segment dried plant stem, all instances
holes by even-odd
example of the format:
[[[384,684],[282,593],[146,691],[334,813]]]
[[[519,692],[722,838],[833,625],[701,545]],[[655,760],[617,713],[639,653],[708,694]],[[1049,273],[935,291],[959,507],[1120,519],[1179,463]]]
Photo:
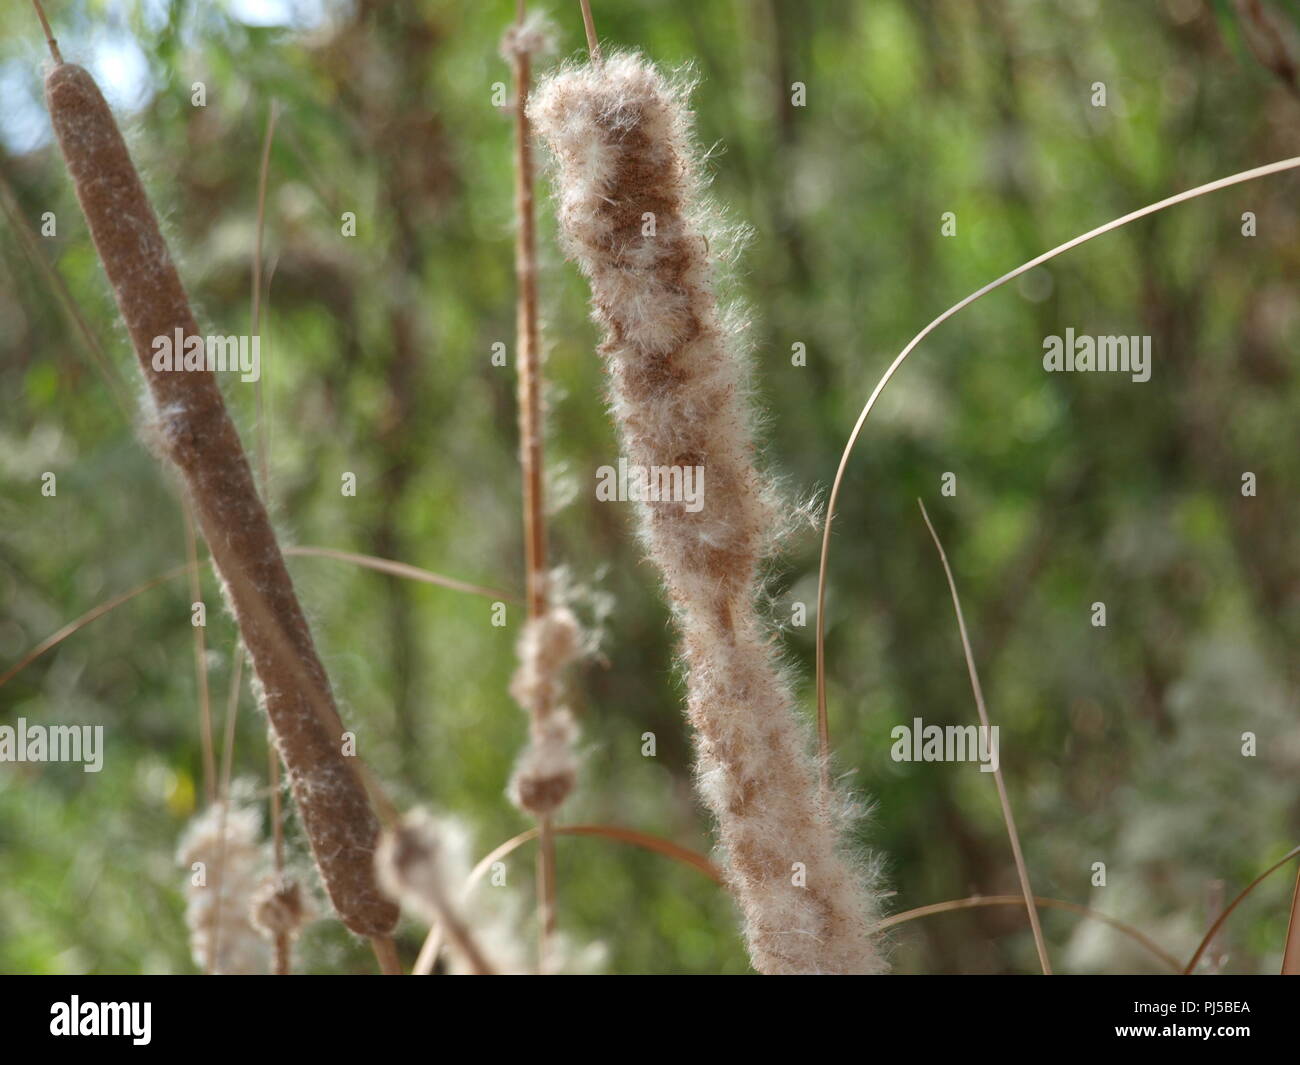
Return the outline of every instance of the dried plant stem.
[[[225,718],[219,799],[222,805],[218,823],[218,844],[213,879],[213,889],[216,900],[209,954],[206,969],[210,975],[215,968],[220,938],[222,910],[221,901],[224,870],[227,814],[229,807],[236,719],[242,678],[243,656],[241,642],[237,636],[232,653],[232,671]]]
[[[1289,918],[1287,936],[1285,941],[1281,971],[1281,975],[1300,975],[1300,871],[1298,871]]]
[[[1044,975],[1050,975],[1052,971],[1019,838],[1001,768],[999,763],[993,774],[1025,904],[1027,909],[1041,968]],[[965,623],[957,588],[944,548],[922,501],[918,498],[918,505],[939,555],[953,602],[968,673],[981,724],[987,733],[991,725]]]
[[[372,949],[384,975],[404,975],[395,943],[391,937],[385,936],[370,937]]]
[[[518,603],[522,601],[518,596],[498,590],[470,584],[407,564],[328,548],[305,546],[288,546],[281,551],[286,556],[324,557],[353,564],[404,579],[413,580],[506,602]],[[187,564],[177,566],[92,608],[39,643],[0,676],[0,688],[39,658],[87,625],[141,594],[189,572],[191,567]],[[204,558],[199,565],[208,566],[212,560]]]
[[[526,20],[525,0],[517,0],[514,46],[508,49],[514,85],[514,192],[516,223],[515,262],[517,289],[516,339],[518,370],[517,398],[522,481],[527,613],[530,622],[541,624],[548,610],[548,569],[544,485],[541,354],[538,318],[537,271],[532,134],[527,109],[531,80],[531,53],[522,39]],[[556,928],[557,910],[552,820],[549,814],[536,814],[541,841],[536,860],[539,972],[547,972],[550,941]],[[530,729],[535,737],[543,732],[553,707],[541,699],[527,708],[531,716]]]
[[[40,240],[19,207],[16,195],[4,176],[0,173],[0,206],[20,240],[27,255],[49,285],[57,302],[72,322],[95,366],[109,387],[115,402],[128,424],[132,421],[129,397],[116,366],[108,357],[102,345],[91,329],[62,277],[53,267],[40,249]]]
[[[40,0],[33,0],[33,4],[43,29],[51,55],[57,64],[62,64],[63,60],[55,38],[42,6]]]
[[[259,679],[266,709],[290,775],[299,812],[325,886],[342,921],[358,935],[386,935],[397,922],[397,909],[378,891],[372,860],[379,828],[356,770],[342,750],[343,726],[237,432],[227,412],[213,371],[176,372],[152,368],[153,340],[158,337],[202,338],[146,195],[112,115],[92,77],[82,68],[66,63],[53,68],[46,80],[46,97],[56,133],[92,235],[153,398],[159,447],[182,475]]]
[[[1261,883],[1300,854],[1300,845],[1291,850],[1257,877],[1231,901],[1206,932],[1193,955],[1183,968],[1184,975],[1189,975],[1194,971],[1202,956],[1217,935],[1220,929],[1237,906]]]
[[[455,579],[402,562],[330,548],[311,546],[288,546],[282,551],[286,556],[320,557],[354,564],[393,576],[435,585],[452,590],[484,597],[489,599],[518,604],[522,601],[518,595],[498,589],[474,584]]]
[[[839,495],[849,459],[867,419],[883,391],[899,368],[916,347],[940,325],[987,294],[1061,254],[1139,219],[1218,190],[1300,167],[1300,157],[1293,157],[1225,177],[1169,197],[1108,222],[1074,238],[1026,262],[977,290],[949,308],[923,328],[896,357],[878,381],[861,412],[845,446],[836,472],[826,510],[819,567],[816,627],[816,683],[818,727],[823,759],[829,753],[829,732],[826,699],[824,609],[832,527]]]
[[[590,4],[590,0],[579,0],[590,57],[593,63],[600,63],[602,59],[602,54],[595,28]]]
[[[216,798],[216,778],[213,733],[205,640],[205,625],[194,624],[191,617],[196,674],[200,713],[200,737],[205,800],[210,805]],[[190,583],[191,606],[202,601],[202,594],[195,533],[191,509],[187,502],[182,501],[182,512],[185,526],[186,546]]]
[[[1033,902],[1037,907],[1064,910],[1101,922],[1134,940],[1174,971],[1181,973],[1184,964],[1139,930],[1128,924],[1099,911],[1070,901],[1033,895]],[[1025,906],[1026,900],[1021,895],[1001,895],[997,896],[977,896],[926,905],[893,915],[881,921],[878,927],[882,930],[900,925],[920,918],[967,909],[997,906]]]
[[[667,839],[637,830],[610,825],[568,825],[555,827],[554,835],[597,837],[634,846],[666,857],[695,869],[721,887],[725,885],[721,872],[707,857]],[[539,829],[531,828],[500,844],[479,861],[466,881],[464,890],[467,895],[496,864],[525,844],[539,837]],[[413,975],[429,975],[433,970],[442,945],[441,927],[435,923],[430,929],[413,970]]]
[[[265,220],[266,197],[269,174],[270,157],[278,113],[277,104],[272,102],[269,111],[262,149],[258,183],[255,248],[252,266],[250,325],[252,335],[259,336],[262,289],[262,255]],[[263,385],[266,365],[263,360],[262,369],[255,384],[259,474],[263,499],[270,500],[269,461],[269,432],[265,415]],[[263,343],[261,349],[264,355],[267,348]]]

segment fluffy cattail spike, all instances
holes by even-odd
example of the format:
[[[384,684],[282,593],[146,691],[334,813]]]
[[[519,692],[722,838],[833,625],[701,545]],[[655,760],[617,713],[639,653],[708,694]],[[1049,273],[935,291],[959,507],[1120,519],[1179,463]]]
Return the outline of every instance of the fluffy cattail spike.
[[[212,371],[203,369],[181,372],[153,369],[154,338],[202,338],[141,181],[112,115],[92,76],[80,66],[61,62],[46,77],[45,92],[53,126],[94,241],[154,400],[159,447],[182,474],[259,681],[262,697],[324,885],[341,919],[355,933],[383,937],[396,925],[397,911],[374,884],[373,853],[379,828],[358,773],[343,752],[343,725],[268,517],[255,488],[247,458]]]
[[[781,521],[775,493],[756,469],[739,336],[715,302],[711,254],[722,244],[710,230],[692,147],[685,88],[671,84],[642,56],[623,53],[595,64],[566,67],[538,87],[529,114],[555,156],[559,218],[564,247],[590,281],[594,317],[605,335],[600,351],[610,370],[614,410],[629,463],[644,467],[698,467],[708,476],[701,507],[677,499],[640,506],[642,538],[664,581],[681,630],[688,685],[688,715],[696,731],[698,785],[718,822],[728,879],[743,911],[751,960],[764,973],[862,973],[884,968],[870,931],[877,910],[867,871],[849,858],[842,839],[853,804],[819,786],[819,772],[771,637],[757,613],[760,566]]]

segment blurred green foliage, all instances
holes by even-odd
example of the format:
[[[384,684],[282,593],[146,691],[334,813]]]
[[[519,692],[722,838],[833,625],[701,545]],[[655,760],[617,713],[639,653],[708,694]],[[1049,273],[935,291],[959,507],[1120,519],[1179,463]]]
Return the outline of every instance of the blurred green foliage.
[[[975,716],[943,574],[914,501],[923,496],[945,542],[961,592],[1036,892],[1099,907],[1186,958],[1205,929],[1214,880],[1231,895],[1300,838],[1296,647],[1300,629],[1296,340],[1300,340],[1298,179],[1288,174],[1205,197],[1090,243],[983,300],[927,339],[885,394],[850,463],[835,530],[827,611],[829,704],[837,765],[876,805],[861,840],[885,857],[893,909],[1018,889],[991,779],[971,765],[893,763],[890,730],[903,722],[967,723]],[[510,124],[491,96],[510,75],[496,48],[514,4],[433,2],[321,4],[71,0],[47,4],[66,57],[89,65],[109,91],[202,321],[219,334],[248,333],[259,158],[270,106],[280,107],[266,204],[263,351],[274,517],[286,541],[376,554],[504,589],[523,585],[513,370],[491,365],[491,346],[514,338]],[[925,322],[990,279],[1075,234],[1179,190],[1295,153],[1300,101],[1261,61],[1232,3],[1159,2],[636,0],[595,6],[601,38],[698,74],[694,106],[716,198],[754,233],[733,288],[749,304],[767,461],[795,497],[825,491],[860,407],[884,367]],[[40,260],[50,263],[135,404],[139,376],[39,100],[44,43],[31,10],[19,3],[0,13],[4,224],[0,232],[0,669],[81,613],[186,559],[178,493],[119,406]],[[183,577],[147,591],[81,630],[0,689],[0,719],[104,724],[109,748],[102,774],[42,765],[0,766],[0,972],[191,972],[175,843],[203,794],[189,597]],[[546,196],[540,196],[553,558],[568,568],[582,614],[603,628],[602,653],[572,677],[587,758],[565,821],[632,826],[707,852],[711,833],[694,798],[669,615],[632,538],[631,511],[595,503],[593,469],[618,457],[582,281],[558,254]],[[422,802],[464,816],[482,853],[528,826],[503,795],[526,721],[506,692],[522,613],[493,628],[490,602],[316,557],[289,561],[359,751],[402,807]],[[696,871],[617,842],[563,836],[558,842],[561,926],[575,943],[605,942],[612,972],[747,972],[730,901]],[[1023,912],[991,907],[905,924],[894,937],[901,971],[1028,972],[1037,967]],[[1068,327],[1090,334],[1151,334],[1153,378],[1043,373],[1042,338]],[[1267,881],[1233,917],[1219,943],[1228,971],[1277,971],[1294,870]],[[1160,964],[1105,927],[1053,910],[1043,922],[1059,970],[1146,971]],[[809,603],[809,626],[784,633],[810,714],[818,536],[796,537],[773,582],[773,619]],[[333,922],[318,922],[302,943],[304,971],[370,971],[374,961]],[[223,721],[236,634],[205,571],[212,707]],[[266,733],[245,684],[236,731],[235,775],[266,782]],[[233,383],[227,393],[249,448],[256,441],[254,389]],[[552,4],[564,56],[584,44],[576,4]],[[508,859],[508,888],[531,906],[531,847]],[[1271,4],[1284,43],[1296,38],[1296,7]],[[410,923],[400,946],[412,958],[423,930]],[[341,212],[357,213],[357,237],[340,236]],[[1093,601],[1107,603],[1107,627],[1088,624]],[[1241,497],[1242,472],[1258,475],[1258,497]],[[41,497],[42,472],[57,473],[57,497]],[[340,495],[342,472],[358,475],[356,498]],[[1258,735],[1258,756],[1241,756],[1244,731]],[[645,731],[657,734],[658,757],[640,755]],[[1106,863],[1107,887],[1092,887],[1092,863]],[[807,106],[790,106],[793,82],[806,84]]]

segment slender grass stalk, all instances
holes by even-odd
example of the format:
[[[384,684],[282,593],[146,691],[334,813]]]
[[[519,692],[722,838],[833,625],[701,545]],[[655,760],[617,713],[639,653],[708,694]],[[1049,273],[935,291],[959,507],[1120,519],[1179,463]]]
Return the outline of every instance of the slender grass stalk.
[[[1173,971],[1181,974],[1183,963],[1135,927],[1094,909],[1070,901],[1033,895],[1033,902],[1036,907],[1064,910],[1101,922],[1120,932],[1140,945]],[[966,909],[999,906],[1026,906],[1026,899],[1020,895],[1001,895],[997,896],[975,896],[918,907],[889,917],[881,921],[879,926],[882,930],[898,926],[916,919]]]
[[[679,863],[696,869],[719,886],[726,886],[722,874],[708,858],[670,840],[637,830],[610,825],[568,825],[555,827],[554,834],[595,837],[623,843],[665,856]],[[502,861],[521,846],[539,837],[539,828],[531,828],[500,844],[481,859],[466,880],[463,891],[466,895],[475,887],[497,862]],[[433,970],[442,945],[441,927],[436,923],[430,929],[413,970],[413,975],[429,975]]]
[[[1292,900],[1281,970],[1281,975],[1300,975],[1300,871],[1298,871]]]
[[[1184,976],[1192,974],[1203,955],[1233,911],[1252,893],[1257,886],[1300,854],[1300,845],[1291,850],[1257,877],[1233,899],[1208,929],[1192,956],[1183,969]]]
[[[1074,238],[1030,260],[985,285],[950,307],[924,327],[906,346],[884,372],[872,391],[857,420],[841,455],[826,508],[819,568],[816,627],[816,685],[818,728],[823,760],[829,751],[829,731],[826,701],[824,610],[832,527],[840,490],[850,457],[867,419],[885,388],[906,359],[924,339],[940,325],[989,293],[1061,254],[1132,222],[1212,192],[1300,167],[1300,157],[1293,157],[1227,176],[1166,198],[1108,222]]]
[[[1052,971],[1033,895],[1028,872],[999,760],[994,774],[999,800],[1028,914],[1041,969],[1044,975],[1050,975]],[[987,734],[991,725],[965,623],[957,588],[944,548],[922,501],[918,498],[918,504],[939,556],[953,601],[964,656],[980,722]]]
[[[404,563],[327,548],[308,546],[287,546],[281,552],[286,556],[324,557],[370,569],[403,579],[407,579],[506,602],[521,603],[520,597],[499,590],[471,584]],[[37,644],[0,676],[0,688],[35,661],[89,624],[149,590],[190,572],[189,564],[177,566],[99,604]],[[209,565],[211,560],[200,560],[200,565]]]

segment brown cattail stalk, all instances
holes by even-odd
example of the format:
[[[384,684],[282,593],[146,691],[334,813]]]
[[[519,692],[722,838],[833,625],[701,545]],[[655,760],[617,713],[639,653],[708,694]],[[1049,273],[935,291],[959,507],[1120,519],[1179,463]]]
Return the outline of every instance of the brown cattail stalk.
[[[189,303],[142,185],[112,115],[91,75],[79,66],[60,62],[46,77],[46,103],[78,197],[153,398],[159,449],[182,475],[254,667],[260,691],[324,885],[341,919],[354,933],[385,937],[396,924],[397,911],[374,884],[373,857],[378,828],[359,773],[343,752],[343,726],[268,517],[255,488],[249,463],[212,371],[154,371],[151,356],[155,337],[201,337]]]
[[[666,585],[682,635],[688,686],[688,716],[696,730],[698,785],[719,823],[727,879],[743,910],[751,960],[764,973],[868,973],[884,968],[870,932],[877,908],[867,872],[849,858],[841,839],[853,804],[818,786],[818,766],[778,662],[778,652],[755,606],[762,590],[758,573],[782,517],[770,486],[756,470],[738,325],[719,311],[713,291],[711,252],[723,243],[708,228],[690,143],[690,119],[683,89],[669,84],[643,57],[622,53],[598,63],[566,68],[538,87],[529,113],[556,156],[560,223],[566,249],[590,280],[594,317],[606,335],[600,348],[612,380],[613,405],[629,465],[703,470],[701,506],[680,499],[641,505],[641,536]]]
[[[536,874],[539,914],[540,970],[547,971],[548,943],[556,926],[556,881],[552,816],[576,784],[575,730],[569,711],[559,705],[559,673],[577,656],[577,625],[569,611],[550,605],[544,491],[541,353],[538,308],[532,136],[527,111],[533,55],[549,47],[549,26],[541,17],[527,17],[524,0],[518,0],[516,21],[507,31],[500,50],[511,65],[514,84],[514,147],[516,239],[518,399],[528,621],[519,649],[521,663],[510,690],[530,716],[530,743],[521,756],[511,780],[510,793],[518,807],[536,817],[539,829]]]

